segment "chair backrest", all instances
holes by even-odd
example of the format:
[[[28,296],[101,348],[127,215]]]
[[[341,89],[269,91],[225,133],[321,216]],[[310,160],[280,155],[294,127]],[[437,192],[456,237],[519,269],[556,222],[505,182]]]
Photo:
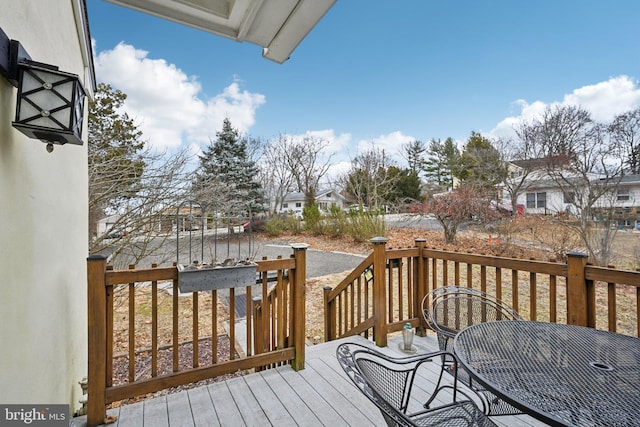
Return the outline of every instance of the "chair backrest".
[[[388,425],[411,426],[417,425],[405,415],[409,401],[411,388],[415,373],[416,364],[396,364],[393,359],[367,347],[352,343],[340,344],[336,351],[337,358],[343,369],[360,391],[380,409]]]
[[[476,289],[456,286],[445,286],[433,290],[426,295],[422,301],[424,318],[431,329],[448,337],[453,337],[458,332],[466,327],[479,323],[503,320],[521,320],[520,316],[512,307],[491,295]]]

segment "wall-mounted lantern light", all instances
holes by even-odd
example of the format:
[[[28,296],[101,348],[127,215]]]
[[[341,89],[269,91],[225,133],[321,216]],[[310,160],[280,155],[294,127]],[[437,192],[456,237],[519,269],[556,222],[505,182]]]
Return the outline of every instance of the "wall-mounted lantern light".
[[[52,152],[54,143],[60,145],[67,143],[83,145],[81,137],[83,121],[85,93],[77,75],[59,71],[58,67],[33,61],[18,41],[10,40],[0,28],[0,73],[4,75],[11,84],[18,88],[15,121],[11,123],[15,128],[31,138],[39,139],[47,144],[47,151]]]

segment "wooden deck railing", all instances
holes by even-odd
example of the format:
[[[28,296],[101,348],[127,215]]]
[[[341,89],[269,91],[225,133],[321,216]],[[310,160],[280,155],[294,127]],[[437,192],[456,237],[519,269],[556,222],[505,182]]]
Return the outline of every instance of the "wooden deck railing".
[[[88,257],[88,397],[87,420],[89,426],[101,425],[106,415],[106,406],[110,403],[238,371],[267,368],[289,362],[294,369],[303,369],[305,352],[305,303],[306,245],[295,245],[292,258],[257,261],[257,272],[261,276],[256,285],[228,289],[228,295],[221,296],[222,290],[193,292],[187,297],[179,296],[177,267],[156,267],[144,269],[111,270],[103,256]],[[238,330],[236,326],[236,292],[244,292],[246,304],[246,329]],[[218,358],[219,323],[227,325],[229,354],[223,361]],[[116,378],[114,370],[114,348],[127,348],[119,358],[126,368],[126,378]],[[120,304],[126,304],[125,318],[123,330],[114,330],[116,310]],[[148,372],[136,372],[141,357],[148,357],[151,366]],[[165,322],[169,324],[170,343],[162,343],[160,329]],[[201,343],[205,338],[211,341],[208,357],[200,354]],[[162,372],[159,367],[162,357],[170,358],[170,372]],[[235,344],[242,334],[246,334],[242,351],[235,351]],[[160,297],[171,299],[170,309],[158,303]],[[180,349],[187,344],[191,358],[186,360]],[[201,324],[206,317],[212,325],[205,331]],[[160,286],[168,288],[170,296],[158,290]],[[141,335],[150,335],[150,340],[137,339]],[[144,302],[139,294],[146,292]]]
[[[429,249],[424,239],[416,239],[414,248],[386,249],[386,238],[374,238],[372,254],[335,288],[325,288],[325,341],[356,334],[372,335],[379,346],[386,346],[387,334],[398,331],[407,323],[411,323],[421,335],[426,327],[421,312],[422,299],[427,292],[437,287],[449,285],[472,287],[492,294],[511,305],[526,319],[575,324],[640,336],[640,272],[592,266],[587,264],[586,255],[579,253],[568,253],[568,263],[549,262],[489,256]],[[366,272],[373,272],[372,277],[366,278]]]

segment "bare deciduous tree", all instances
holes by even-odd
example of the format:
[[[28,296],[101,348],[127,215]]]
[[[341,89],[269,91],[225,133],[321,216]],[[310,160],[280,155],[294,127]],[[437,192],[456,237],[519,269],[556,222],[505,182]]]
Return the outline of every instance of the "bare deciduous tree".
[[[173,155],[164,155],[145,150],[138,154],[138,158],[145,163],[146,167],[133,188],[117,185],[121,177],[103,172],[114,168],[109,163],[119,161],[115,158],[93,165],[89,168],[90,196],[90,210],[97,206],[106,206],[101,212],[114,218],[105,234],[96,235],[90,242],[90,253],[108,253],[113,264],[120,268],[125,268],[130,264],[137,264],[144,258],[160,264],[176,259],[173,245],[164,245],[166,239],[172,236],[175,208],[187,195],[185,168],[189,159],[187,152],[181,151]]]
[[[341,179],[342,185],[346,192],[358,205],[362,205],[377,208],[385,203],[387,196],[386,192],[393,189],[393,181],[399,176],[391,174],[389,168],[395,164],[386,154],[385,150],[372,146],[371,149],[359,155],[351,161],[351,168]]]
[[[626,172],[632,174],[640,174],[640,107],[635,110],[618,115],[610,125],[609,130],[611,136],[620,146],[623,153],[623,159]]]
[[[536,144],[536,132],[530,124],[522,119],[514,129],[518,139],[501,139],[495,142],[496,148],[500,154],[501,160],[504,164],[510,164],[514,167],[507,167],[506,173],[502,176],[502,183],[503,191],[507,193],[511,202],[511,209],[514,214],[517,210],[517,199],[518,195],[526,191],[535,181],[536,173],[544,163],[540,160],[542,154],[536,150],[541,150],[540,144]]]
[[[577,231],[592,261],[600,265],[606,265],[612,254],[612,243],[616,232],[612,222],[618,185],[622,177],[623,165],[620,155],[620,146],[618,140],[609,137],[606,127],[593,121],[587,111],[574,106],[562,106],[547,109],[542,118],[531,123],[526,131],[530,132],[541,153],[545,153],[544,171],[547,176],[564,195],[571,200],[577,211],[577,222],[565,223]]]
[[[295,139],[288,136],[287,150],[284,154],[295,184],[297,191],[305,193],[305,205],[308,206],[315,204],[315,197],[319,187],[319,183],[329,170],[332,155],[324,155],[329,142],[323,139],[311,136],[307,136],[300,139]]]
[[[274,201],[273,208],[273,212],[279,212],[282,208],[284,198],[291,190],[294,181],[294,177],[288,159],[288,153],[293,147],[294,143],[292,139],[284,135],[280,135],[278,138],[267,143],[265,147],[260,160],[262,181],[266,190],[266,194],[269,199]]]

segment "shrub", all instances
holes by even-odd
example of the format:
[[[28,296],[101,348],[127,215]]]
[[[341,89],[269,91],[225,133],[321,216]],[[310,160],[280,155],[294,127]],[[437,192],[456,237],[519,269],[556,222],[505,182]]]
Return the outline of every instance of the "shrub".
[[[321,222],[321,227],[316,228],[323,234],[333,237],[344,236],[348,236],[359,242],[364,242],[375,236],[385,235],[386,229],[384,220],[384,216],[369,212],[356,211],[344,212],[338,209],[332,209],[324,218]]]
[[[264,223],[264,231],[272,237],[276,237],[280,235],[285,232],[290,232],[294,234],[299,234],[302,230],[302,226],[300,220],[294,216],[285,215],[281,216],[276,215],[269,221]]]
[[[317,205],[313,204],[314,205],[308,205],[303,208],[303,216],[305,224],[305,229],[315,234],[323,234],[322,229],[322,216]]]

